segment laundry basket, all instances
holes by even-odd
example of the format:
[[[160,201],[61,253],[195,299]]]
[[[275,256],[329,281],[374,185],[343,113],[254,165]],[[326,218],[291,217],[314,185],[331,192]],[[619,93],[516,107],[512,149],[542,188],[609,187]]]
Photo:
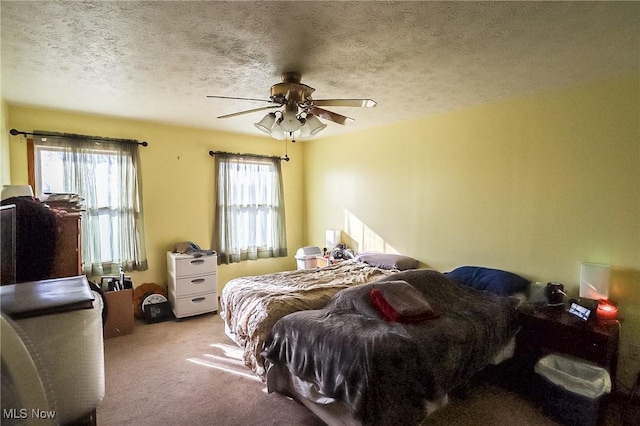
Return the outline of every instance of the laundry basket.
[[[601,397],[611,391],[611,382],[609,373],[606,369],[587,362],[566,356],[551,354],[540,359],[536,364],[534,370],[542,378],[541,382],[543,399],[542,404],[545,414],[569,425],[597,425]]]

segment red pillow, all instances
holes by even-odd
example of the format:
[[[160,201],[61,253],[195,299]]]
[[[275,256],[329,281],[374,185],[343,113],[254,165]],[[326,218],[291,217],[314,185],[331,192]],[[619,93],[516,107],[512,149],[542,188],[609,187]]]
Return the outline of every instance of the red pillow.
[[[433,310],[429,304],[418,291],[405,281],[390,281],[383,284],[378,284],[371,287],[370,296],[373,304],[381,314],[386,321],[404,323],[414,323],[436,318],[440,317]]]

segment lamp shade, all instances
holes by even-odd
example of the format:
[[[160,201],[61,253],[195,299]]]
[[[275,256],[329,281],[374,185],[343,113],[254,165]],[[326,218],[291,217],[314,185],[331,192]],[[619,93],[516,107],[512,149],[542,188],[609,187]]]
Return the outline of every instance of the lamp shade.
[[[581,265],[580,286],[580,297],[598,300],[601,299],[608,299],[609,293],[610,276],[611,270],[610,265],[595,263],[584,263]]]
[[[302,125],[298,118],[296,113],[291,111],[285,111],[282,116],[278,121],[278,125],[286,132],[294,132],[298,130]]]
[[[306,121],[305,127],[308,127],[309,137],[316,135],[318,133],[324,129],[327,125],[323,123],[315,116],[311,114],[307,116]]]
[[[22,196],[33,197],[34,195],[33,191],[30,185],[4,185],[2,189],[1,195],[1,199],[3,200],[14,197],[20,197]]]
[[[305,125],[304,123],[299,130],[299,138],[303,138],[303,139],[312,137],[311,136],[310,131],[310,126],[305,121]]]
[[[280,126],[276,125],[274,125],[270,133],[273,138],[279,140],[284,140],[286,136],[284,131]]]
[[[268,113],[258,122],[253,124],[258,128],[258,129],[268,134],[271,134],[272,129],[275,123],[276,116],[275,113]]]
[[[326,241],[325,243],[327,248],[331,249],[337,247],[339,243],[340,245],[341,239],[341,230],[337,229],[333,229],[329,230],[326,230]]]

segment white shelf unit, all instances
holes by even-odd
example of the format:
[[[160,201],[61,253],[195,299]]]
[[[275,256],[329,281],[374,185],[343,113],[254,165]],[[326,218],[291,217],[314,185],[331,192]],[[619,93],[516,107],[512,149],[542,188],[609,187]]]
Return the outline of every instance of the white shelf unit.
[[[182,318],[217,311],[218,307],[217,290],[217,255],[205,255],[198,257],[186,254],[167,252],[168,278],[169,283],[168,288],[169,299],[175,318]]]

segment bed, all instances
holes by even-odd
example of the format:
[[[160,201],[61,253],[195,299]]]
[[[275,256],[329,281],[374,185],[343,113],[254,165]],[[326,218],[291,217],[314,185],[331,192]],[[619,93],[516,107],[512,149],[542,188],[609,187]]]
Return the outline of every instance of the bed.
[[[273,324],[286,315],[297,311],[318,309],[326,305],[333,295],[343,289],[372,282],[394,274],[400,271],[417,267],[417,260],[405,255],[367,252],[358,254],[355,258],[322,268],[293,270],[257,276],[239,277],[226,283],[221,293],[220,302],[220,314],[225,324],[225,333],[239,346],[243,349],[243,362],[259,377],[264,378],[265,370],[260,352]]]
[[[268,391],[292,395],[322,418],[328,425],[419,425],[429,413],[447,403],[449,392],[463,384],[490,363],[497,363],[512,355],[517,325],[516,308],[520,300],[510,295],[517,293],[516,288],[498,289],[499,295],[486,290],[486,283],[481,283],[489,268],[466,267],[450,275],[424,269],[400,272],[376,282],[344,290],[336,294],[324,308],[293,313],[279,320],[273,327],[262,354],[265,360]],[[391,300],[394,307],[398,306],[398,296],[414,316],[394,317],[385,310],[384,299]],[[529,284],[525,279],[516,276],[519,288]],[[465,279],[475,280],[475,288],[465,283]]]

